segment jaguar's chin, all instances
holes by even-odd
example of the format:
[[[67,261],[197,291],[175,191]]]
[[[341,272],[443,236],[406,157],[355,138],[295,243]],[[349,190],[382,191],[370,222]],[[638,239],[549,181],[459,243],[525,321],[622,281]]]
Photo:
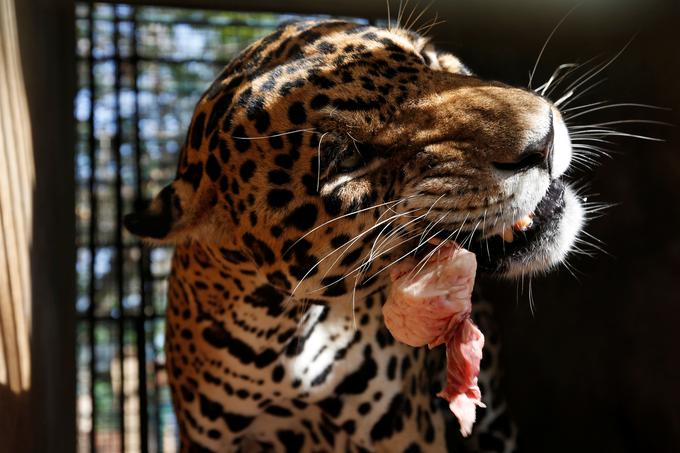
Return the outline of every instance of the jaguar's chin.
[[[514,224],[503,231],[485,235],[476,228],[471,237],[464,232],[441,230],[430,243],[420,247],[415,254],[425,256],[435,248],[441,241],[458,240],[459,245],[475,253],[479,272],[508,278],[545,273],[563,261],[573,248],[584,223],[584,210],[576,195],[569,186],[560,179],[554,179],[548,187],[544,195],[532,210]]]
[[[488,237],[479,238],[471,242],[468,248],[476,254],[480,271],[510,278],[546,272],[564,260],[576,241],[584,222],[584,210],[575,193],[560,179],[554,179],[534,210],[510,230]]]

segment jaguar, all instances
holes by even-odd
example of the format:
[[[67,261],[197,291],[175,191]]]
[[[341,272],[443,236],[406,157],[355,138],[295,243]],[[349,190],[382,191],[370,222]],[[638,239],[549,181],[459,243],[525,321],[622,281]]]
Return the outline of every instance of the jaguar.
[[[387,297],[390,267],[408,255],[422,256],[432,251],[433,239],[453,240],[475,252],[481,272],[511,278],[545,272],[563,261],[577,240],[584,222],[584,205],[562,175],[571,165],[573,150],[560,108],[538,92],[476,77],[455,55],[435,48],[426,37],[402,28],[384,28],[338,20],[290,22],[248,47],[220,73],[198,102],[180,155],[176,176],[145,209],[125,216],[126,227],[152,244],[172,244],[176,247],[169,279],[166,333],[167,368],[183,452],[368,452],[515,451],[517,434],[500,386],[499,347],[491,304],[475,295],[473,316],[487,336],[479,383],[487,406],[479,409],[475,431],[464,441],[444,401],[434,396],[441,387],[444,361],[441,349],[412,348],[395,341],[383,324],[381,308]],[[532,220],[524,229],[511,228],[527,216]]]

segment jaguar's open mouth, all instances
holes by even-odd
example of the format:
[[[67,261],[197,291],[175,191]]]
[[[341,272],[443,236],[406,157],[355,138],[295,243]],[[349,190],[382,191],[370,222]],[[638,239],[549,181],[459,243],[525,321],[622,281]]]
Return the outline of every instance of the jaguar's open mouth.
[[[513,225],[499,233],[488,236],[478,231],[463,241],[459,240],[462,246],[475,253],[479,271],[509,277],[544,272],[562,261],[573,246],[583,223],[583,210],[573,191],[560,179],[554,179],[543,197],[532,211],[524,216]],[[438,234],[438,238],[451,240],[452,233],[444,231]],[[455,235],[461,238],[465,237],[465,232]],[[418,254],[428,253],[425,249]]]

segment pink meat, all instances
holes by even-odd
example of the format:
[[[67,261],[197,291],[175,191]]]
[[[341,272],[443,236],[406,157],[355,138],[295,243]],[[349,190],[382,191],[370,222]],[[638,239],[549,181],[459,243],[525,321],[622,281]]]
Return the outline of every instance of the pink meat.
[[[476,406],[485,407],[481,400],[481,394],[477,381],[485,336],[470,319],[471,307],[471,297],[476,271],[476,259],[474,254],[450,242],[441,247],[424,265],[414,258],[409,258],[395,267],[391,274],[392,285],[388,299],[382,308],[385,324],[395,338],[408,345],[416,347],[427,345],[432,348],[445,343],[447,359],[447,382],[445,388],[438,394],[449,402],[450,409],[459,421],[462,435],[466,436],[470,434],[475,418]]]

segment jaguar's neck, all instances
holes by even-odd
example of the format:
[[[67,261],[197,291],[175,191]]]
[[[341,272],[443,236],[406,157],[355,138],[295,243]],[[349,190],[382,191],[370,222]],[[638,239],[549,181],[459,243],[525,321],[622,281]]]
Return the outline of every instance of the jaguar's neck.
[[[385,299],[384,288],[377,283],[356,289],[344,288],[344,294],[331,297],[323,297],[323,291],[303,293],[297,290],[282,271],[260,266],[241,252],[216,245],[209,245],[194,242],[178,246],[176,251],[171,282],[170,309],[181,312],[180,304],[172,300],[193,300],[190,310],[196,312],[196,319],[210,321],[223,328],[232,338],[245,342],[256,352],[272,349],[280,353],[284,348],[286,354],[293,355],[298,345],[315,325],[321,322],[328,324],[329,335],[353,335],[354,331],[360,329],[367,335],[381,325],[381,307]]]
[[[277,385],[271,388],[271,398],[320,400],[332,393],[345,374],[365,359],[367,344],[377,342],[383,345],[393,341],[384,328],[381,311],[385,298],[384,287],[358,288],[353,300],[351,291],[344,297],[335,297],[330,300],[290,297],[290,291],[277,285],[276,278],[246,266],[234,266],[244,258],[216,247],[185,244],[177,248],[171,277],[168,307],[168,348],[176,348],[184,334],[197,338],[197,355],[211,366],[210,374],[221,373],[226,386],[245,386],[242,378],[247,369],[249,381],[274,381]],[[339,367],[334,366],[340,359],[344,364]],[[245,411],[257,411],[255,406]],[[181,353],[172,356],[181,359]]]

